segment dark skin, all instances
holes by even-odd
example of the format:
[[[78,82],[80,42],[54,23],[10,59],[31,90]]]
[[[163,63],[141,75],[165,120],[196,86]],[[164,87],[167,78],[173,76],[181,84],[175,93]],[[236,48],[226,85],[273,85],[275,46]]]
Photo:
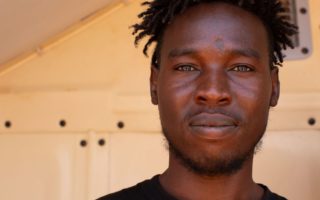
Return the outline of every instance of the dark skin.
[[[151,85],[152,104],[158,105],[162,125],[166,138],[185,155],[194,160],[201,166],[209,166],[214,167],[213,163],[233,159],[248,154],[249,156],[240,169],[233,173],[225,174],[206,175],[197,173],[189,169],[170,151],[168,169],[160,177],[160,182],[164,189],[173,196],[179,199],[210,200],[221,199],[228,200],[254,200],[261,199],[264,190],[252,180],[253,151],[255,146],[259,142],[265,131],[268,118],[269,108],[277,104],[279,93],[278,68],[270,69],[269,50],[267,32],[261,21],[255,16],[237,7],[223,3],[212,3],[210,4],[203,4],[191,8],[181,15],[176,17],[166,30],[163,37],[160,55],[160,68],[156,69],[153,65],[150,81]]]

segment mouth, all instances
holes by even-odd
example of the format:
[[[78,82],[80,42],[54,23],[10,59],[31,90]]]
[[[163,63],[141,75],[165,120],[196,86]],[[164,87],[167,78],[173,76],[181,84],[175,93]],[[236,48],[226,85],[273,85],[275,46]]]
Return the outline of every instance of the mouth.
[[[189,125],[191,132],[192,133],[196,136],[203,138],[203,139],[214,140],[224,139],[224,138],[233,136],[238,127],[238,123],[236,120],[229,116],[223,114],[217,113],[213,114],[209,113],[201,113],[191,118]]]

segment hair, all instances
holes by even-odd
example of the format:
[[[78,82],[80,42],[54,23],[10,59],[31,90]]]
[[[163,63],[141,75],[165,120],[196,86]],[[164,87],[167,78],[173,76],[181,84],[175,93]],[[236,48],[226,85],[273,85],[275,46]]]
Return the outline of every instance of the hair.
[[[282,4],[279,0],[154,0],[149,2],[147,1],[142,3],[143,6],[147,6],[147,9],[137,16],[143,21],[132,26],[133,30],[133,35],[136,35],[135,40],[136,47],[142,39],[148,36],[149,38],[144,47],[143,52],[148,57],[148,50],[151,44],[155,43],[156,45],[151,60],[151,64],[157,68],[159,68],[160,51],[163,35],[168,25],[174,18],[174,17],[183,13],[187,9],[202,3],[206,3],[223,2],[232,4],[245,10],[257,16],[262,22],[267,30],[270,50],[270,68],[282,66],[284,56],[281,51],[286,49],[287,47],[294,48],[291,36],[297,33],[297,26],[290,23],[288,19],[290,19],[289,14]]]

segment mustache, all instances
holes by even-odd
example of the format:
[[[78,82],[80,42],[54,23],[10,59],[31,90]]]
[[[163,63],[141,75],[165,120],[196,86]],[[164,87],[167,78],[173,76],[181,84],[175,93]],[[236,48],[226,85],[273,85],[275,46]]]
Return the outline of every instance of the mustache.
[[[197,107],[199,108],[189,110],[189,111],[185,116],[186,120],[188,120],[195,116],[199,115],[200,114],[206,113],[207,114],[219,114],[227,116],[231,118],[236,122],[238,123],[241,121],[241,117],[240,114],[233,110],[231,112],[229,109],[218,107],[214,108],[204,107]]]

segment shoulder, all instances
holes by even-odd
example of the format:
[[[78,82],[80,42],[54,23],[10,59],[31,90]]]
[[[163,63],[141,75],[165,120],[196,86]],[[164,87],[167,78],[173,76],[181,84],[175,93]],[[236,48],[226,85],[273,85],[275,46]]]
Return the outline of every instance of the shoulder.
[[[259,184],[264,190],[264,194],[262,200],[286,200],[288,199],[275,193],[269,190],[270,189],[266,186],[261,184]]]
[[[96,200],[124,200],[135,199],[139,199],[140,195],[139,193],[140,193],[137,185],[132,187],[124,189],[120,191],[113,193],[107,195],[99,198]]]
[[[146,188],[150,187],[150,186],[156,177],[154,177],[150,180],[146,180],[137,184],[134,186],[127,188],[121,190],[107,195],[99,198],[96,200],[142,200],[146,199],[145,194],[146,196],[145,192]]]

